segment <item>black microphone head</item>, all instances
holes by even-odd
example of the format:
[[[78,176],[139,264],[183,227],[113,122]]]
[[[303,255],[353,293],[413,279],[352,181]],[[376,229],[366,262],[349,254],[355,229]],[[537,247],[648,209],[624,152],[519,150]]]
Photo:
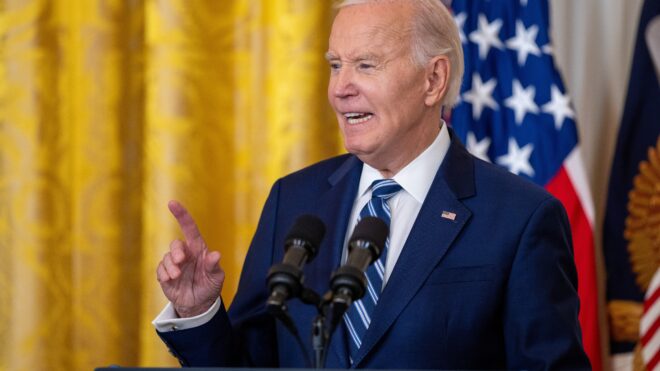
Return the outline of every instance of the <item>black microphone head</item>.
[[[308,260],[310,260],[317,254],[319,246],[325,234],[325,225],[318,217],[306,214],[297,218],[293,226],[287,236],[286,235],[285,243],[288,247],[290,241],[294,239],[299,239],[305,241],[309,248],[308,254],[309,254]]]
[[[357,224],[349,241],[349,245],[351,245],[357,241],[366,241],[374,245],[378,248],[378,251],[374,251],[377,255],[373,260],[377,259],[385,245],[389,232],[389,227],[382,219],[370,216],[361,219]]]

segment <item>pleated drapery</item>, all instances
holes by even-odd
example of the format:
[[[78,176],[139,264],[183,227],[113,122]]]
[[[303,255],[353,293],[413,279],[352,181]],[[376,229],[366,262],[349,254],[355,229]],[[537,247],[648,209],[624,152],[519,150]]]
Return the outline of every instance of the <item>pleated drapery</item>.
[[[183,202],[195,217],[210,247],[223,253],[222,264],[227,273],[223,298],[228,303],[235,292],[241,267],[263,203],[273,181],[291,171],[340,152],[341,144],[326,97],[328,66],[323,59],[332,15],[331,2],[300,0],[254,1],[248,0],[0,0],[0,305],[0,370],[87,370],[112,364],[128,366],[176,366],[149,323],[166,302],[155,278],[155,268],[172,239],[181,235],[165,204],[173,198]]]

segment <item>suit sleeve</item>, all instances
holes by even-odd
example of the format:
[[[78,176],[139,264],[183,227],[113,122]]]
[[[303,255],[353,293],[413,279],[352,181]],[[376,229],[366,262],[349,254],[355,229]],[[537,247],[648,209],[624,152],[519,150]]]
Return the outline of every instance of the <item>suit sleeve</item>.
[[[577,275],[573,257],[569,223],[563,207],[558,200],[550,197],[541,203],[532,215],[522,234],[513,263],[507,287],[507,294],[504,311],[504,326],[508,369],[590,369],[589,361],[582,347],[581,334],[578,321],[579,301],[577,293]]]
[[[274,319],[265,310],[265,303],[268,294],[265,279],[268,268],[272,265],[274,240],[278,210],[278,201],[280,185],[279,181],[274,184],[264,207],[260,220],[244,263],[238,290],[229,311],[225,310],[224,305],[210,321],[198,327],[184,330],[158,333],[171,352],[183,366],[212,367],[234,367],[239,366],[262,367],[277,367],[278,361]]]

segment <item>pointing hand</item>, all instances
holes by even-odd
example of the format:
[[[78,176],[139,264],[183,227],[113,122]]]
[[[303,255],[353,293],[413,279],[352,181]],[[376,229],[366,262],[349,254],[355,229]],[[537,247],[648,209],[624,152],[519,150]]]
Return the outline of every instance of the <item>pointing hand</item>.
[[[165,295],[173,305],[175,310],[180,317],[192,317],[206,312],[220,295],[225,277],[225,273],[219,265],[220,252],[210,252],[193,218],[183,206],[176,201],[170,201],[167,206],[176,219],[183,233],[185,241],[177,240],[172,241],[169,252],[165,254],[157,269],[157,278]]]

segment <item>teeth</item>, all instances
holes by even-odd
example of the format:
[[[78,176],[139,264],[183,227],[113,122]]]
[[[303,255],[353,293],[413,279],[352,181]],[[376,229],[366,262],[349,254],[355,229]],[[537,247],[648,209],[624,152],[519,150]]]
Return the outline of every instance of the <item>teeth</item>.
[[[350,118],[365,115],[362,113],[352,112],[350,113],[346,113],[343,115],[347,118]]]
[[[349,124],[357,124],[365,122],[369,120],[373,117],[373,114],[367,113],[358,113],[353,112],[349,113],[345,113],[344,116],[346,117]]]

